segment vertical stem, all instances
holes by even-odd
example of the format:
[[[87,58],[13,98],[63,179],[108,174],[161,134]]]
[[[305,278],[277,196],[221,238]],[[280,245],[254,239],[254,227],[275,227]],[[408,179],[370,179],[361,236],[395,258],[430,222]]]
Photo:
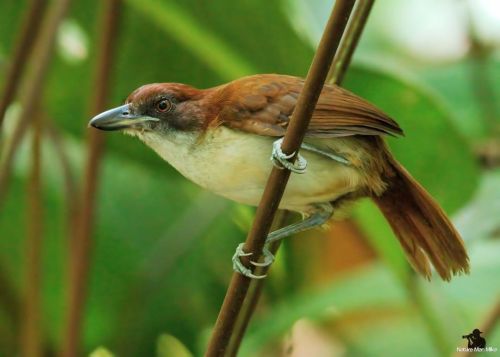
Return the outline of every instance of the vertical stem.
[[[70,264],[68,302],[68,313],[65,330],[65,335],[62,356],[71,357],[80,355],[80,340],[83,323],[89,266],[92,244],[91,237],[93,228],[95,203],[100,167],[100,159],[103,151],[104,137],[100,131],[92,130],[89,134],[88,148],[82,194],[82,204],[79,214],[76,236],[70,247]],[[102,3],[99,27],[102,37],[99,45],[97,66],[95,76],[95,90],[91,105],[92,115],[104,110],[110,87],[110,75],[112,64],[113,53],[116,42],[121,5],[121,0],[109,0]]]
[[[0,327],[0,343],[1,349],[6,355],[13,356],[18,353],[19,339],[16,337],[19,335],[20,315],[21,310],[20,305],[20,297],[16,287],[13,286],[12,279],[8,271],[5,270],[3,265],[0,264],[0,295],[1,313],[5,318],[5,324]]]
[[[0,204],[3,203],[16,151],[29,124],[36,116],[32,113],[37,113],[36,109],[43,92],[43,86],[54,46],[57,29],[69,6],[69,0],[55,0],[45,18],[43,26],[34,44],[34,52],[31,58],[31,71],[27,74],[24,94],[21,100],[21,111],[15,132],[5,160],[2,164],[2,172],[0,172]],[[23,317],[22,344],[23,356],[39,356],[41,352],[39,323],[40,315],[39,297],[40,281],[40,262],[41,212],[39,147],[40,135],[39,123],[35,125],[34,136],[33,168],[30,180],[29,197],[29,213],[30,217],[29,221],[27,261],[28,283],[25,309]],[[5,89],[3,106],[7,106],[14,91],[13,87]],[[31,46],[25,44],[21,58],[19,65],[24,62]],[[17,81],[22,65],[9,75]],[[28,40],[33,41],[31,32]],[[38,25],[35,19],[35,30]]]
[[[42,223],[43,217],[41,178],[41,116],[35,115],[33,122],[32,165],[28,188],[27,247],[25,264],[27,269],[26,292],[21,337],[21,346],[22,356],[29,357],[36,357],[41,356],[42,351],[41,312],[41,276],[42,266],[41,262],[43,229]]]
[[[8,106],[13,99],[20,83],[20,78],[32,49],[35,42],[33,38],[37,33],[38,35],[41,22],[47,1],[45,0],[32,0],[29,5],[26,14],[22,23],[20,34],[16,40],[17,45],[7,74],[5,84],[0,101],[0,132],[3,122],[4,117]]]

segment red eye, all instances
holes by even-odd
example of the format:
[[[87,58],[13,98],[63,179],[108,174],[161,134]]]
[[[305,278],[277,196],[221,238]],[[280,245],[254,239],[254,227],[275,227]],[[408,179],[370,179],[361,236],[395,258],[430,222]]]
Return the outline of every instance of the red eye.
[[[159,112],[166,112],[170,110],[172,106],[171,102],[167,99],[163,99],[158,102],[157,101],[156,107]]]

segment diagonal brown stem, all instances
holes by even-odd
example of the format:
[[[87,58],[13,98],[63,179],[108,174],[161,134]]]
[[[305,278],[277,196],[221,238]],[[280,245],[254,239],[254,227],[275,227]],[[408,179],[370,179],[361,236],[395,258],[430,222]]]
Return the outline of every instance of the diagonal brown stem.
[[[341,84],[361,35],[374,2],[374,0],[362,0],[357,3],[343,37],[341,44],[332,64],[327,78],[330,83]],[[236,326],[227,351],[227,356],[236,356],[238,350],[251,317],[254,311],[262,291],[264,280],[256,280],[251,282],[251,285],[247,294],[241,314],[238,318]],[[275,254],[279,248],[279,244],[269,247],[271,253]],[[288,218],[276,216],[275,221],[286,221]],[[265,274],[268,269],[263,269],[259,274]]]
[[[356,5],[342,40],[341,45],[334,59],[327,78],[329,83],[340,85],[343,80],[348,67],[350,64],[355,50],[365,26],[375,0],[359,0]]]
[[[69,8],[70,0],[58,0],[53,2],[48,12],[39,36],[37,37],[33,54],[30,59],[32,67],[26,77],[26,83],[21,101],[21,112],[9,146],[6,150],[6,154],[2,164],[2,169],[0,172],[0,210],[4,200],[8,186],[11,171],[17,149],[32,118],[35,111],[35,106],[43,91],[43,86],[50,62],[55,42],[56,34],[60,23]]]
[[[31,0],[21,27],[20,34],[16,42],[17,46],[14,52],[6,78],[5,84],[0,101],[0,132],[2,127],[3,122],[6,111],[9,105],[12,101],[17,91],[20,82],[20,78],[29,57],[32,51],[35,42],[33,36],[39,33],[39,30],[47,2],[46,0]]]
[[[282,144],[282,149],[285,154],[296,153],[299,148],[327,75],[329,68],[339,44],[354,4],[354,0],[337,0],[324,32],[305,82],[304,87],[299,96],[297,105],[293,113]],[[261,200],[256,212],[256,216],[252,227],[247,237],[244,250],[253,253],[253,259],[259,259],[273,220],[290,174],[289,170],[272,169]],[[238,273],[234,273],[229,286],[209,343],[206,356],[211,357],[227,356],[227,348],[250,284],[250,279]],[[249,261],[244,261],[247,265]]]

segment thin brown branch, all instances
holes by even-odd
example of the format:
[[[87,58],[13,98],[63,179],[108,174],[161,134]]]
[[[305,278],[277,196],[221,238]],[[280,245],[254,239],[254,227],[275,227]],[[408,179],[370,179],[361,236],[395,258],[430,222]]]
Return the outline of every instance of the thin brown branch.
[[[32,67],[26,77],[26,84],[23,86],[24,90],[21,100],[21,112],[13,136],[7,149],[4,161],[2,163],[2,169],[0,173],[0,210],[8,189],[8,185],[17,149],[26,130],[35,113],[35,106],[43,91],[43,86],[50,62],[55,42],[56,34],[60,23],[68,9],[70,0],[57,0],[52,3],[43,25],[40,35],[36,39],[35,47],[33,53],[30,57],[30,63]]]
[[[37,357],[42,355],[41,305],[41,264],[43,232],[43,212],[41,178],[41,143],[42,121],[40,115],[35,115],[33,120],[32,161],[32,165],[30,177],[28,185],[27,246],[25,265],[27,271],[25,297],[24,311],[22,320],[21,345],[22,356],[31,357]]]
[[[355,48],[356,48],[370,12],[375,0],[362,0],[357,3],[347,27],[340,46],[331,66],[327,78],[330,83],[341,84],[348,67],[351,61]],[[263,284],[264,280],[253,280],[251,284],[246,296],[243,307],[237,321],[227,352],[227,356],[236,356],[238,350],[252,315],[256,307],[262,291]],[[279,248],[279,241],[269,247],[271,253],[275,254]],[[258,275],[267,274],[268,267],[262,267],[257,270]],[[281,215],[276,217],[275,222],[282,222],[287,220],[286,215]]]
[[[329,19],[305,82],[304,87],[299,96],[297,105],[293,113],[282,144],[282,149],[285,154],[296,153],[299,149],[326,78],[330,66],[341,39],[354,4],[354,0],[337,0]],[[273,168],[267,183],[260,203],[257,209],[255,219],[244,246],[244,251],[253,253],[253,259],[260,259],[262,250],[290,174],[289,170]],[[225,356],[230,339],[250,284],[250,279],[238,273],[234,273],[233,275],[211,337],[206,354],[207,357]],[[248,261],[243,262],[248,266]]]
[[[337,84],[338,85],[342,83],[345,74],[350,64],[353,55],[365,26],[375,0],[361,0],[357,2],[356,7],[355,7],[343,38],[342,39],[341,45],[335,57],[327,78],[329,83]]]
[[[40,32],[39,30],[47,2],[46,0],[32,0],[29,5],[22,23],[20,32],[16,42],[16,46],[6,78],[5,83],[0,101],[0,132],[2,127],[4,116],[9,105],[12,101],[18,88],[20,82],[20,78],[35,43],[34,38]]]
[[[361,35],[374,2],[374,0],[362,0],[357,3],[345,32],[340,46],[330,68],[327,78],[330,83],[341,84]],[[263,284],[263,280],[256,280],[251,282],[240,316],[238,318],[227,352],[227,356],[236,356],[238,350],[251,317],[254,311],[262,291]],[[279,244],[274,244],[269,247],[271,253],[275,254],[279,248]],[[268,267],[262,267],[257,272],[259,275],[267,273]],[[276,217],[275,221],[285,221],[288,219],[284,216]]]
[[[255,310],[262,292],[264,280],[260,279],[260,280],[255,279],[251,283],[238,318],[226,352],[226,356],[236,356],[251,318]],[[287,222],[291,212],[285,211],[278,211],[273,223],[272,229],[277,229],[283,226]],[[273,255],[276,255],[281,243],[279,240],[270,244],[268,248]],[[270,266],[260,267],[255,269],[255,274],[260,275],[264,275],[268,273]]]
[[[89,133],[88,149],[81,200],[82,204],[79,214],[76,236],[70,247],[70,266],[68,296],[68,314],[65,326],[65,334],[62,355],[68,357],[80,355],[80,339],[83,323],[83,315],[87,290],[87,281],[92,244],[91,238],[94,220],[94,212],[101,157],[103,151],[104,137],[102,133],[94,130]],[[110,89],[110,80],[114,48],[116,43],[121,5],[121,0],[109,0],[101,3],[101,19],[99,23],[99,29],[102,34],[99,46],[97,64],[94,82],[95,91],[91,103],[91,109],[92,115],[104,110]]]

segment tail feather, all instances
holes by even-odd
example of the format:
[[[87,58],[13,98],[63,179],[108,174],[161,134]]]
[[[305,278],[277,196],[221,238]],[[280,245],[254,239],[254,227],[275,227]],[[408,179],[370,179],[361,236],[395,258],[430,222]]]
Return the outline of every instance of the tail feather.
[[[452,275],[469,272],[469,260],[462,240],[443,210],[424,188],[389,154],[389,161],[394,174],[390,179],[389,188],[380,196],[373,196],[372,198],[388,221],[400,242],[411,265],[426,278],[430,280],[432,264],[443,280],[450,280]]]

